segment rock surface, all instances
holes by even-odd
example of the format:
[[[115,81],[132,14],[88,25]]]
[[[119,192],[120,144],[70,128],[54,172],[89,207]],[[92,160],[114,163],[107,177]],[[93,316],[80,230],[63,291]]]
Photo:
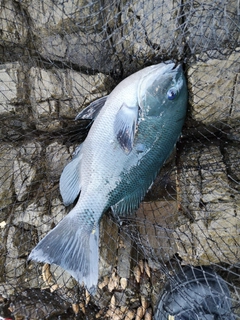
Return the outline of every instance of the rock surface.
[[[238,63],[239,59],[239,53],[235,53],[230,55],[227,60],[212,59],[195,63],[188,69],[188,77],[190,93],[190,102],[192,107],[191,114],[192,118],[205,124],[212,124],[219,125],[223,122],[230,124],[233,124],[239,121],[239,117],[240,113],[239,108],[239,69]]]
[[[63,127],[62,119],[73,119],[79,111],[81,106],[85,106],[92,101],[106,94],[105,87],[110,78],[100,73],[93,75],[88,75],[79,73],[72,70],[60,70],[56,69],[48,70],[32,67],[29,72],[30,90],[30,99],[35,125],[36,123],[36,128],[42,131],[54,131]]]
[[[13,172],[14,161],[16,157],[17,153],[15,148],[12,145],[8,144],[1,144],[0,149],[0,166],[1,170],[0,177],[0,205],[1,209],[5,208],[13,202],[14,191],[13,184]]]
[[[236,46],[239,41],[239,37],[238,20],[237,16],[238,6],[237,2],[233,0],[227,1],[225,0],[220,2],[219,0],[213,1],[209,0],[202,2],[197,1],[189,2],[184,0],[184,4],[185,22],[184,26],[187,31],[187,42],[192,49],[191,50],[199,53],[203,50],[213,50],[223,47],[227,48],[226,44]],[[219,55],[217,49],[214,54]]]
[[[182,49],[182,39],[177,30],[178,22],[177,17],[179,14],[179,9],[178,2],[174,0],[166,2],[161,1],[155,2],[149,2],[141,1],[133,2],[129,1],[121,5],[121,26],[119,32],[112,35],[116,38],[114,41],[117,45],[116,49],[118,54],[124,65],[125,65],[126,55],[134,58],[136,64],[141,65],[148,59],[152,59],[156,55],[177,52]],[[160,37],[159,34],[164,34],[164,37]],[[127,71],[128,66],[126,66]]]
[[[192,147],[184,152],[181,159],[182,163],[182,168],[179,172],[178,178],[179,188],[179,200],[182,205],[182,213],[179,217],[180,225],[175,231],[175,236],[177,247],[177,251],[184,262],[196,265],[209,265],[209,263],[221,263],[225,262],[231,264],[237,263],[238,259],[240,239],[238,233],[240,220],[239,217],[240,212],[239,207],[240,199],[238,189],[238,183],[232,181],[227,172],[227,168],[229,168],[229,162],[227,163],[219,145],[211,145],[207,147],[198,144],[194,148]],[[188,164],[185,166],[186,161],[188,158]]]
[[[24,80],[25,74],[24,69],[25,66],[18,62],[11,63],[7,63],[0,66],[0,89],[1,87],[0,96],[0,115],[11,114],[15,114],[17,111],[17,107],[16,105],[20,103],[24,100],[25,96]]]
[[[24,45],[26,42],[28,34],[28,28],[26,18],[23,11],[19,10],[18,6],[17,6],[15,1],[9,0],[11,1],[5,1],[1,2],[0,7],[0,20],[1,38],[0,43],[11,47],[15,45]]]

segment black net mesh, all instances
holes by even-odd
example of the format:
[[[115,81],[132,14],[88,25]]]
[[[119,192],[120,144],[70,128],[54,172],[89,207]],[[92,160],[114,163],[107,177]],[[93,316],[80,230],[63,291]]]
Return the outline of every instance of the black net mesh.
[[[92,0],[2,0],[0,4],[0,206],[0,316],[12,319],[142,319],[176,319],[240,319],[240,276],[239,272],[240,242],[240,153],[239,149],[240,131],[240,5],[238,0],[138,0]],[[100,257],[98,291],[92,296],[64,270],[54,265],[27,262],[27,258],[33,247],[72,209],[63,205],[59,190],[59,178],[64,167],[69,161],[75,149],[86,136],[91,124],[87,121],[73,121],[78,112],[92,101],[109,93],[125,77],[143,68],[169,59],[183,63],[188,84],[189,102],[187,117],[180,139],[171,157],[165,164],[151,189],[147,194],[136,213],[119,221],[107,211],[100,223]],[[187,314],[174,315],[175,309],[167,309],[167,300],[176,301],[184,310],[184,304],[178,294],[185,301],[190,301],[192,306]],[[193,282],[193,288],[183,289],[179,284]],[[197,300],[198,307],[198,318],[192,313]],[[182,279],[187,266],[193,271]],[[195,290],[203,294],[190,295]],[[195,289],[198,285],[208,289]],[[170,298],[165,293],[174,292]],[[165,298],[158,302],[164,292]]]

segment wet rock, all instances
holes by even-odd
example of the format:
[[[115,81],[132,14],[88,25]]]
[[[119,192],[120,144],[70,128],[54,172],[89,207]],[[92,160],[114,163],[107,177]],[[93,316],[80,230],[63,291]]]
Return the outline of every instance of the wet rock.
[[[56,295],[50,293],[46,291],[42,291],[38,289],[33,289],[29,290],[22,291],[20,295],[19,294],[15,296],[11,297],[10,309],[15,318],[28,319],[45,319],[50,318],[54,316],[60,315],[65,313],[67,309],[70,305]]]
[[[54,60],[78,65],[78,66],[107,73],[114,70],[118,64],[112,57],[113,52],[108,39],[106,22],[105,19],[111,19],[113,14],[106,4],[105,7],[96,0],[90,4],[86,0],[76,1],[71,3],[57,3],[53,1],[48,1],[41,4],[35,0],[31,0],[22,2],[21,4],[28,14],[31,21],[31,30],[35,37],[35,49],[41,56],[47,60]]]
[[[0,147],[0,201],[0,208],[4,208],[6,207],[13,202],[14,191],[13,184],[13,168],[14,160],[16,156],[17,152],[15,148],[10,144],[1,144]]]
[[[62,123],[58,118],[59,113],[58,108],[58,100],[62,99],[66,99],[70,96],[68,94],[69,86],[64,85],[66,81],[66,74],[52,70],[46,70],[34,67],[30,69],[29,75],[29,79],[31,84],[30,89],[30,100],[32,108],[33,115],[36,125],[37,129],[44,131],[53,131],[61,127]]]
[[[28,196],[28,188],[29,188],[36,177],[36,169],[26,162],[17,159],[17,160],[14,161],[14,184],[15,190],[17,197],[18,200],[21,201],[25,200]]]
[[[66,77],[64,73],[63,74],[56,72],[53,70],[46,70],[34,67],[30,69],[29,75],[29,79],[31,84],[30,89],[30,100],[32,108],[33,116],[34,117],[37,129],[44,131],[52,131],[57,129],[61,127],[61,122],[58,118],[58,99],[63,99],[68,98],[68,94],[67,90],[70,87],[65,87],[64,85]]]
[[[44,131],[52,131],[62,127],[62,118],[75,118],[82,105],[85,106],[92,101],[106,94],[106,85],[109,81],[109,77],[99,73],[95,75],[87,75],[71,70],[56,70],[58,69],[45,70],[40,68],[32,67],[29,73],[30,85],[30,98],[33,114],[37,129]]]
[[[108,291],[106,291],[98,290],[96,294],[95,295],[91,297],[91,301],[97,306],[101,309],[106,308],[110,302],[112,295],[113,294]]]
[[[94,75],[88,75],[74,71],[75,70],[70,70],[68,76],[67,80],[71,87],[71,100],[72,106],[74,110],[80,111],[82,106],[86,106],[92,101],[109,93],[106,90],[110,85],[113,80],[108,76],[102,73],[98,73]],[[74,119],[76,115],[74,112]]]
[[[26,257],[28,252],[27,251],[27,247],[26,249],[25,245],[33,235],[29,234],[29,232],[24,232],[27,231],[22,228],[18,228],[13,226],[12,228],[11,226],[8,232],[7,247],[9,254],[9,256],[13,258]]]
[[[68,152],[68,150],[66,146],[59,143],[59,142],[55,141],[47,146],[46,151],[46,167],[50,177],[54,178],[59,179],[62,172],[65,166],[69,161],[70,163],[70,156]]]
[[[240,142],[240,126],[233,126],[233,127],[231,126],[229,131],[227,135],[227,137],[229,140],[236,141]]]
[[[50,204],[51,208],[50,211],[48,210],[47,214],[43,215],[38,223],[40,224],[39,229],[38,227],[39,240],[41,240],[46,234],[48,232],[54,227],[66,216],[67,212],[67,210],[60,199],[61,198],[53,198]]]
[[[145,202],[141,203],[140,207],[136,213],[137,217],[137,223],[139,230],[139,239],[146,256],[153,259],[161,264],[165,261],[168,261],[174,255],[176,251],[176,247],[175,242],[173,238],[173,231],[177,221],[177,202],[172,200],[173,201],[165,201]]]
[[[14,214],[13,223],[16,227],[11,228],[15,228],[10,235],[14,233],[14,238],[19,237],[17,231],[21,230],[22,234],[22,238],[25,234],[25,237],[29,235],[29,239],[23,238],[22,241],[26,254],[20,254],[20,245],[14,247],[15,251],[15,256],[21,256],[26,257],[41,239],[56,225],[63,219],[66,214],[66,209],[59,198],[53,198],[50,205],[46,198],[44,197],[32,203],[27,206],[23,204],[17,207]],[[52,265],[51,270],[54,282],[49,285],[44,282],[40,271],[42,264],[31,262],[29,266],[24,263],[25,259],[20,260],[15,258],[6,262],[8,264],[9,268],[8,272],[14,272],[15,268],[18,268],[22,260],[22,269],[16,269],[21,271],[21,276],[24,277],[24,283],[26,284],[26,288],[48,288],[52,291],[58,290],[60,296],[68,297],[71,302],[74,300],[75,294],[71,289],[76,285],[76,281],[66,272],[58,266]],[[13,243],[12,235],[8,243]]]
[[[28,249],[25,244],[31,241],[35,238],[36,240],[36,233],[34,236],[34,232],[24,230],[23,228],[14,227],[9,228],[7,239],[7,250],[8,254],[6,258],[5,265],[5,273],[8,283],[16,284],[17,278],[20,282],[20,277],[24,283],[26,263],[25,259],[28,254]]]
[[[181,225],[175,229],[174,236],[177,247],[177,251],[184,262],[196,265],[205,265],[213,263],[236,263],[236,258],[238,255],[240,239],[237,230],[239,227],[239,208],[240,198],[238,192],[230,183],[228,171],[231,166],[229,163],[230,158],[222,155],[220,145],[201,146],[196,144],[195,148],[191,147],[190,151],[185,153],[182,158],[183,164],[182,170],[179,173],[178,180],[180,181],[179,196],[183,203],[190,201],[193,196],[197,195],[197,200],[196,205],[186,207],[182,205],[178,220]],[[193,160],[194,166],[185,166],[185,155],[188,159]],[[186,185],[182,185],[186,176],[191,178]],[[189,200],[185,201],[187,195]],[[229,144],[229,148],[233,147]],[[194,189],[191,188],[194,184]]]
[[[239,220],[239,209],[236,217],[236,211],[228,205],[224,206],[219,205],[217,210],[213,207],[211,208],[217,216],[214,220],[213,217],[207,225],[204,220],[192,224],[192,229],[194,248],[195,259],[198,260],[198,265],[205,265],[209,264],[209,260],[212,263],[220,263],[225,262],[229,264],[237,263],[237,258],[239,254],[239,245],[240,241],[238,231],[240,225]]]
[[[39,51],[44,58],[54,60],[62,61],[66,59],[67,47],[67,43],[64,37],[59,34],[52,34],[54,35],[45,36],[41,38],[41,45],[39,49]]]
[[[229,44],[237,44],[239,34],[238,23],[238,10],[236,0],[226,1],[214,1],[208,0],[203,2],[195,1],[192,2],[184,1],[183,10],[186,18],[185,20],[184,27],[187,32],[187,42],[192,52],[198,52],[220,48],[224,48],[228,49]]]
[[[240,180],[240,158],[239,147],[239,143],[227,143],[224,147],[224,158],[228,172],[228,176],[230,180],[229,182],[233,188],[237,189],[235,190],[240,190],[239,184]]]
[[[240,119],[240,74],[239,72],[236,76],[234,85],[233,90],[234,90],[233,97],[232,108],[230,112],[231,116],[231,119],[233,123],[234,119]],[[236,121],[236,125],[240,122]]]
[[[119,244],[117,254],[118,257],[117,268],[118,275],[122,278],[124,278],[129,279],[131,275],[131,271],[133,266],[134,254],[134,250],[133,241],[128,235],[128,227],[122,226],[121,226],[119,234]]]
[[[24,45],[26,42],[28,34],[28,27],[27,23],[26,18],[23,11],[19,10],[19,9],[16,5],[15,1],[2,1],[0,5],[0,21],[1,37],[0,44],[7,46],[20,45]]]
[[[23,101],[25,97],[25,88],[24,83],[25,83],[24,79],[25,75],[24,70],[24,65],[17,62],[7,63],[0,66],[0,89],[1,87],[0,94],[0,115],[4,115],[9,114],[7,115],[15,114],[18,110],[20,108],[15,105]],[[22,108],[21,109],[22,112]]]
[[[74,288],[77,284],[76,280],[70,276],[70,274],[60,267],[53,264],[53,265],[50,266],[50,271],[52,275],[53,279],[53,281],[58,287],[63,288],[67,291],[70,289]]]
[[[124,59],[126,59],[126,55],[131,56],[138,60],[138,64],[143,64],[146,59],[150,59],[159,54],[170,54],[175,50],[177,52],[182,45],[181,41],[181,37],[177,37],[178,32],[177,31],[178,21],[176,18],[179,11],[179,4],[175,1],[163,2],[165,1],[151,2],[139,1],[137,2],[130,2],[124,3],[121,7],[121,31],[116,36],[114,43],[119,43],[116,48],[121,61],[121,55],[124,48]]]
[[[129,303],[128,301],[128,297],[126,292],[124,291],[122,292],[116,292],[114,293],[115,301],[117,306],[125,306]]]
[[[50,216],[53,217],[53,221],[55,224],[55,225],[59,223],[64,217],[65,216],[67,211],[70,211],[70,209],[68,209],[63,205],[62,201],[58,196],[57,198],[53,198],[51,202],[51,209]]]
[[[193,210],[198,210],[202,195],[201,190],[201,178],[199,170],[199,154],[198,149],[199,145],[195,149],[194,147],[183,151],[180,158],[180,174],[177,175],[177,198],[185,213],[186,211],[190,215]]]
[[[202,218],[195,222],[186,224],[176,229],[175,237],[179,255],[183,260],[182,264],[204,265],[208,265],[212,263],[224,263],[232,264],[237,263],[237,257],[239,254],[239,245],[240,241],[237,229],[239,229],[239,210],[234,204],[232,207],[228,204],[216,204],[206,209],[210,210],[206,213],[213,211],[212,217],[202,214]]]
[[[15,226],[21,226],[22,223],[26,224],[25,229],[31,230],[33,226],[38,232],[38,238],[34,243],[34,239],[30,242],[32,247],[28,246],[29,253],[35,244],[36,245],[39,240],[56,225],[63,219],[66,214],[66,209],[62,202],[59,198],[53,198],[50,203],[46,198],[47,197],[42,197],[37,200],[30,203],[29,202],[28,206],[22,204],[15,208],[14,216],[12,221]]]
[[[106,35],[103,33],[86,34],[85,32],[77,32],[77,33],[66,35],[64,39],[67,48],[66,55],[66,61],[91,70],[96,70],[107,74],[117,68],[119,68],[119,64],[113,59],[113,50],[106,39]]]
[[[197,144],[182,152],[180,164],[181,168],[177,177],[178,185],[178,199],[181,203],[181,207],[185,214],[189,215],[189,218],[193,213],[200,211],[202,205],[210,203],[219,202],[231,203],[235,195],[235,191],[231,188],[228,173],[229,169],[234,167],[235,174],[238,174],[237,166],[234,166],[234,156],[229,158],[229,153],[226,152],[224,156],[219,145],[204,146]],[[194,218],[198,217],[194,214]],[[227,156],[228,162],[225,159]]]
[[[33,202],[29,202],[27,206],[23,204],[21,204],[15,208],[14,216],[12,222],[15,226],[17,226],[21,225],[21,223],[32,225],[35,227],[40,227],[43,222],[42,220],[44,216],[44,214],[47,214],[48,210],[48,203],[46,197],[39,198],[39,199]]]
[[[114,17],[115,10],[112,10],[113,4],[111,6],[95,1],[89,3],[85,0],[76,1],[71,3],[63,3],[51,1],[47,1],[41,4],[35,0],[29,0],[22,3],[31,20],[32,31],[35,37],[35,50],[47,60],[61,61],[65,63],[71,63],[91,70],[97,70],[106,73],[115,69],[118,64],[113,58],[113,50],[109,41],[107,31],[108,27],[106,23]]]
[[[37,102],[45,101],[49,99],[53,99],[68,98],[69,87],[64,85],[66,82],[66,73],[63,71],[62,73],[56,69],[47,70],[36,67],[32,67],[29,72],[29,76],[31,84],[31,90],[30,99],[32,103]],[[48,110],[42,110],[44,111],[39,110],[39,114],[46,112],[46,115],[49,115]]]
[[[218,200],[231,202],[231,192],[229,186],[227,174],[226,166],[223,161],[223,156],[218,146],[211,146],[207,148],[202,148],[202,152],[199,157],[200,169],[201,183],[202,195],[202,199],[203,203],[206,203],[218,201]]]
[[[39,178],[37,173],[37,169],[35,165],[40,158],[41,147],[40,143],[30,142],[20,148],[19,153],[17,157],[14,161],[14,185],[15,191],[17,198],[17,200],[22,201],[28,197],[29,189],[32,185]]]
[[[188,80],[190,99],[190,103],[192,108],[191,113],[192,118],[205,124],[220,124],[222,121],[226,123],[234,123],[239,116],[239,106],[236,101],[239,101],[239,91],[237,85],[239,75],[238,62],[240,55],[240,53],[236,52],[229,56],[227,60],[213,59],[206,58],[206,60],[197,62],[191,65],[188,71]]]
[[[105,214],[101,220],[100,225],[100,236],[99,269],[99,279],[107,275],[110,275],[117,262],[116,259],[117,250],[118,242],[118,226],[108,214]]]
[[[0,224],[0,244],[1,242],[0,251],[0,282],[4,281],[5,269],[4,267],[5,263],[7,249],[6,246],[6,237],[5,237],[7,230],[6,225],[6,221],[2,221]]]
[[[32,203],[27,206],[23,204],[17,207],[14,214],[13,223],[16,226],[14,230],[22,230],[22,236],[25,236],[29,235],[29,239],[21,239],[26,252],[22,256],[26,257],[41,239],[56,225],[61,221],[66,214],[66,210],[60,199],[56,198],[52,199],[49,212],[49,203],[45,197]],[[70,296],[70,292],[68,292],[75,284],[75,280],[72,279],[68,273],[63,271],[60,267],[54,266],[51,267],[54,281],[50,286],[44,282],[40,271],[42,267],[40,263],[31,262],[29,266],[23,263],[22,270],[22,278],[24,275],[24,283],[26,284],[25,288],[34,288],[38,287],[43,288],[49,288],[55,290],[61,288],[65,288],[61,290],[61,295]],[[9,268],[13,268],[18,267],[19,259],[10,260]],[[18,245],[16,255],[19,256],[19,247]],[[11,243],[14,240],[10,239]]]
[[[6,283],[6,281],[2,282],[0,282],[0,293],[3,298],[7,299],[12,295],[16,292],[15,291],[16,288],[10,284]]]
[[[42,148],[40,143],[35,141],[31,141],[33,142],[28,142],[23,144],[19,149],[19,156],[26,161],[38,161],[40,157],[40,153],[42,152]]]
[[[95,30],[100,26],[102,22],[97,13],[101,12],[101,5],[99,1],[95,0],[89,4],[87,0],[82,0],[67,2],[56,2],[52,0],[46,1],[41,3],[37,0],[25,0],[22,5],[27,10],[33,24],[32,28],[35,35],[49,35],[50,30],[52,34],[57,33],[61,34],[63,29],[66,32],[72,31],[76,31],[76,29],[81,28],[84,30]]]

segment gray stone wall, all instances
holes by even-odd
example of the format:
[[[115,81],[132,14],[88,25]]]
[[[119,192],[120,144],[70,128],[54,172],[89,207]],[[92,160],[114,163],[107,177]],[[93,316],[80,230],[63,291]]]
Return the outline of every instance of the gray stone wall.
[[[239,279],[232,280],[235,268],[239,263],[240,196],[239,192],[240,172],[239,135],[240,121],[240,57],[238,1],[142,1],[99,1],[74,0],[68,1],[38,0],[2,0],[0,6],[0,236],[0,298],[10,309],[16,318],[43,319],[66,313],[71,306],[67,320],[79,313],[82,317],[120,319],[151,319],[162,287],[168,276],[162,272],[161,265],[167,265],[170,272],[175,273],[173,260],[182,265],[211,265],[224,271],[232,292],[233,304],[239,299]],[[78,124],[73,121],[78,112],[96,98],[106,95],[121,79],[147,65],[170,59],[184,61],[189,91],[189,107],[187,120],[177,150],[164,167],[151,190],[131,221],[120,226],[107,214],[101,223],[100,274],[98,294],[90,299],[69,275],[58,267],[31,263],[26,264],[26,258],[36,243],[70,211],[64,206],[58,188],[60,174],[82,137],[78,136]]]

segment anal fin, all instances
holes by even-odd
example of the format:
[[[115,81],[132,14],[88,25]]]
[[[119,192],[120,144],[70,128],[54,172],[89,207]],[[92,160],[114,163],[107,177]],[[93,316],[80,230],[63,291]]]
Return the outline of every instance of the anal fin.
[[[111,206],[111,209],[113,213],[116,217],[123,216],[121,217],[126,217],[130,215],[136,210],[138,209],[139,205],[145,194],[145,191],[143,190],[137,190],[130,194],[129,194],[123,198],[117,203],[115,205]]]

